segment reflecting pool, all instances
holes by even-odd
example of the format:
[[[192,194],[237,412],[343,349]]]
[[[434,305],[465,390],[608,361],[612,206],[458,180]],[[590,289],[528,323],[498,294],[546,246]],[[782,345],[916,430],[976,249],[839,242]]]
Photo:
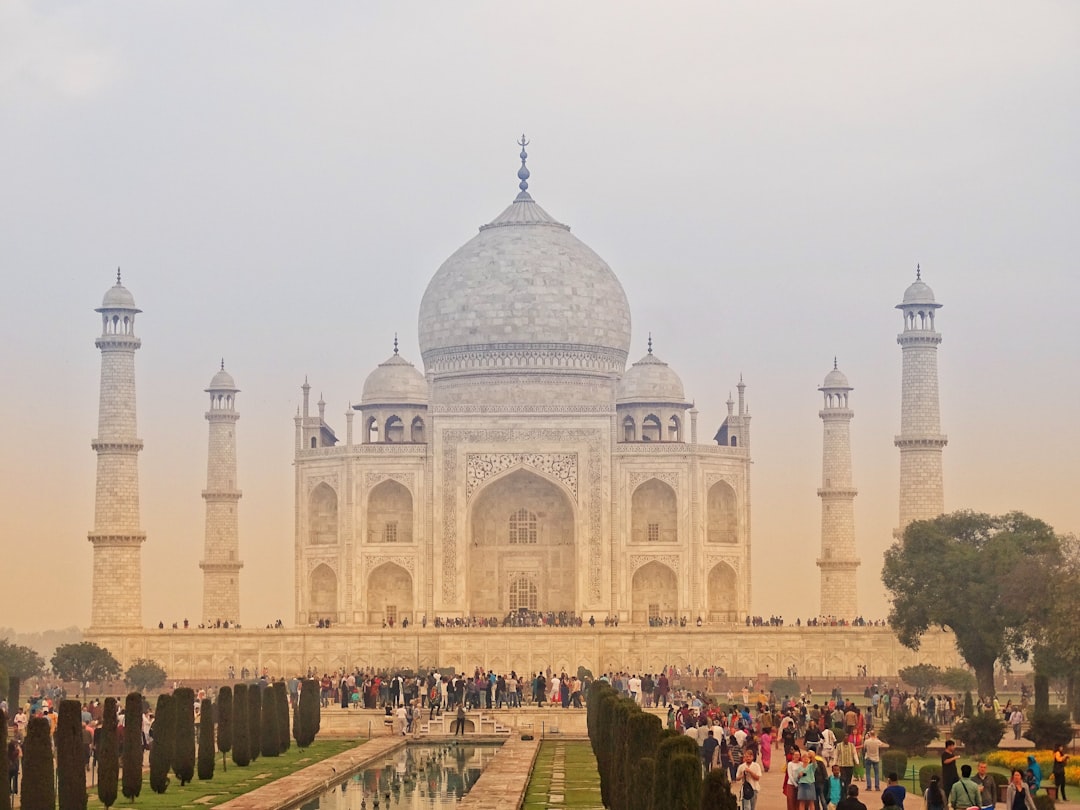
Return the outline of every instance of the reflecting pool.
[[[471,788],[494,756],[501,744],[465,744],[448,741],[440,744],[409,745],[356,772],[322,795],[300,806],[299,810],[434,810],[454,807]]]

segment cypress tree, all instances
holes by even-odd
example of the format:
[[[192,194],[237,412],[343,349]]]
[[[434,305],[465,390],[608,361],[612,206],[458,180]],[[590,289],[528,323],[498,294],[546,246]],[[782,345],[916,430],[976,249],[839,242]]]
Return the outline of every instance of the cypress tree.
[[[696,752],[692,754],[680,752],[672,756],[668,765],[668,799],[662,806],[671,810],[700,810],[702,790],[702,767],[700,755]],[[656,799],[662,798],[658,793]]]
[[[286,683],[279,680],[274,686],[274,699],[277,715],[277,726],[279,746],[279,752],[283,753],[289,750],[290,746],[289,701]]]
[[[277,723],[276,691],[270,687],[260,690],[262,694],[261,701],[261,719],[260,723],[261,737],[260,743],[261,755],[267,757],[275,757],[280,754]]]
[[[181,787],[193,780],[195,768],[195,754],[194,691],[186,686],[175,690],[173,694],[173,712],[175,717],[172,767]]]
[[[731,789],[731,785],[725,768],[719,767],[709,772],[704,779],[701,806],[701,810],[738,810],[741,806],[741,799],[735,796]]]
[[[301,685],[299,704],[294,715],[294,735],[299,748],[305,748],[311,745],[319,729],[319,697],[317,688],[313,680],[305,679]]]
[[[83,728],[81,720],[82,704],[77,700],[63,700],[60,705],[57,725],[54,737],[56,756],[56,769],[59,806],[62,810],[85,810],[87,803],[86,776],[86,762],[83,743]]]
[[[652,800],[652,771],[650,767],[647,781],[639,774],[642,769],[641,761],[646,758],[651,758],[657,746],[662,728],[662,721],[652,714],[640,710],[630,715],[626,730],[624,782],[627,790],[625,806],[632,807],[637,800],[639,807],[648,807]],[[643,791],[648,795],[642,796]],[[646,804],[640,803],[647,800]]]
[[[680,755],[693,755],[698,768],[697,777],[699,785],[701,780],[700,772],[701,768],[700,755],[697,743],[688,737],[673,730],[666,730],[661,735],[661,740],[657,748],[655,760],[654,790],[653,795],[655,807],[668,809],[673,807],[673,797],[678,787],[672,780],[674,779],[671,763],[674,758]]]
[[[654,806],[653,795],[655,768],[655,760],[650,757],[642,757],[638,762],[632,778],[633,790],[629,806],[630,810],[653,810]]]
[[[215,766],[214,731],[213,703],[208,699],[203,699],[200,708],[200,728],[197,767],[197,772],[199,780],[208,780],[213,778]]]
[[[248,687],[248,734],[249,758],[253,762],[258,759],[261,748],[261,706],[262,688],[256,684]]]
[[[116,801],[118,793],[119,761],[117,703],[115,698],[110,697],[105,700],[103,711],[102,722],[97,748],[98,773],[97,778],[97,795],[104,806],[109,809]]]
[[[169,782],[169,772],[173,758],[174,736],[176,722],[174,701],[171,695],[161,694],[158,698],[153,722],[150,730],[151,744],[149,759],[149,778],[151,789],[160,794],[166,792]]]
[[[23,778],[21,788],[21,809],[26,810],[54,810],[56,798],[54,786],[54,772],[52,744],[50,739],[51,729],[48,719],[44,717],[33,717],[28,722],[23,755]]]
[[[143,774],[142,708],[144,700],[139,692],[128,693],[125,702],[125,722],[122,754],[123,762],[122,792],[124,797],[132,801],[140,795],[142,785]]]
[[[250,762],[249,730],[248,715],[248,685],[239,682],[234,688],[232,704],[233,709],[232,716],[232,759],[237,766],[246,767]]]
[[[5,775],[0,774],[0,810],[10,810],[11,805],[10,794],[10,780],[5,779]],[[0,752],[4,753],[6,763],[7,741],[7,727],[8,719],[6,713],[0,710]]]
[[[232,748],[233,740],[233,696],[231,687],[224,686],[219,690],[215,710],[217,722],[217,746],[223,757],[223,769],[227,771],[226,756]]]

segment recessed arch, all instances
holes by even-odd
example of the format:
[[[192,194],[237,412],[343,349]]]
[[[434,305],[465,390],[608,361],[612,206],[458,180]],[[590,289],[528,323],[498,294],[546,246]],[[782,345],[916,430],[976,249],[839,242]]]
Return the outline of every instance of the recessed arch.
[[[321,545],[334,544],[338,543],[338,498],[334,489],[324,481],[313,488],[309,497],[309,542],[313,545]]]
[[[622,424],[623,428],[622,442],[632,442],[637,441],[637,430],[635,421],[631,415],[627,415],[623,420]]]
[[[707,599],[708,609],[708,618],[710,622],[737,622],[737,576],[732,566],[724,562],[719,562],[709,572],[707,581],[708,595]]]
[[[711,543],[720,543],[733,544],[738,542],[738,525],[737,502],[735,491],[726,481],[718,481],[709,488],[707,496],[707,540]]]
[[[413,602],[413,578],[406,569],[394,562],[387,562],[377,567],[370,572],[367,579],[367,597],[368,619],[370,624],[380,625],[385,621],[388,626],[399,626],[402,621],[407,618],[412,622]]]
[[[373,415],[365,421],[366,429],[366,434],[365,439],[366,443],[379,443],[379,426],[378,421]]]
[[[387,419],[384,430],[384,440],[388,443],[400,443],[405,441],[404,425],[401,418],[396,415],[392,415]]]
[[[414,542],[413,529],[413,496],[406,486],[393,479],[387,479],[375,486],[368,495],[367,523],[369,543],[410,543]]]
[[[414,443],[423,443],[426,441],[425,436],[425,429],[424,420],[419,416],[415,416],[411,423],[410,430],[410,441]]]
[[[676,574],[671,568],[657,561],[652,561],[640,567],[633,575],[631,593],[631,615],[633,623],[646,624],[652,618],[664,619],[677,617],[678,605],[678,583]]]
[[[642,420],[641,437],[642,441],[653,442],[657,442],[662,441],[662,428],[660,420],[655,414],[650,414]]]
[[[336,621],[338,608],[338,589],[337,576],[328,564],[321,563],[312,570],[309,579],[309,620],[315,620],[328,618]]]
[[[682,427],[681,422],[678,416],[674,414],[670,416],[668,423],[668,436],[667,440],[670,442],[682,442],[682,437],[681,431]]]
[[[650,478],[636,488],[631,498],[631,538],[634,543],[676,543],[678,539],[678,501],[676,492],[670,485],[656,478]]]

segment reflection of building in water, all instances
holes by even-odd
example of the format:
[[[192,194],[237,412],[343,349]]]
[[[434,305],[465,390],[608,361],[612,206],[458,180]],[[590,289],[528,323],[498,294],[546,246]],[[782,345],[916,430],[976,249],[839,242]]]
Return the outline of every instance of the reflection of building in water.
[[[358,404],[345,415],[344,441],[328,422],[325,401],[313,408],[307,382],[295,426],[297,622],[395,626],[427,616],[500,616],[517,609],[620,616],[621,620],[645,624],[650,617],[702,616],[709,623],[737,621],[750,604],[749,421],[742,382],[713,443],[698,443],[697,414],[677,373],[653,352],[651,337],[643,357],[626,367],[631,344],[630,311],[624,291],[608,264],[531,199],[525,179],[511,205],[445,261],[431,280],[420,304],[419,335],[424,374],[397,350],[366,377]]]

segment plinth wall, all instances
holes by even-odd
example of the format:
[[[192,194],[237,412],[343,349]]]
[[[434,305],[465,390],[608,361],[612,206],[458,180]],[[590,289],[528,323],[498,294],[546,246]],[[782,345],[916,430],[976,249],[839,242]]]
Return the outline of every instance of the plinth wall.
[[[110,650],[125,670],[138,658],[152,659],[164,667],[170,679],[225,678],[231,665],[239,678],[242,669],[276,676],[370,668],[390,670],[447,667],[470,673],[477,667],[502,672],[528,673],[548,669],[573,673],[580,664],[596,674],[606,671],[656,672],[669,663],[681,668],[719,666],[732,676],[785,675],[789,666],[796,666],[800,677],[855,677],[857,665],[865,665],[869,676],[893,676],[902,667],[925,662],[942,667],[962,666],[951,632],[927,632],[918,653],[902,647],[888,628],[828,627],[753,628],[737,626],[668,629],[638,628],[522,629],[442,629],[372,630],[342,629],[89,631],[86,638]]]

